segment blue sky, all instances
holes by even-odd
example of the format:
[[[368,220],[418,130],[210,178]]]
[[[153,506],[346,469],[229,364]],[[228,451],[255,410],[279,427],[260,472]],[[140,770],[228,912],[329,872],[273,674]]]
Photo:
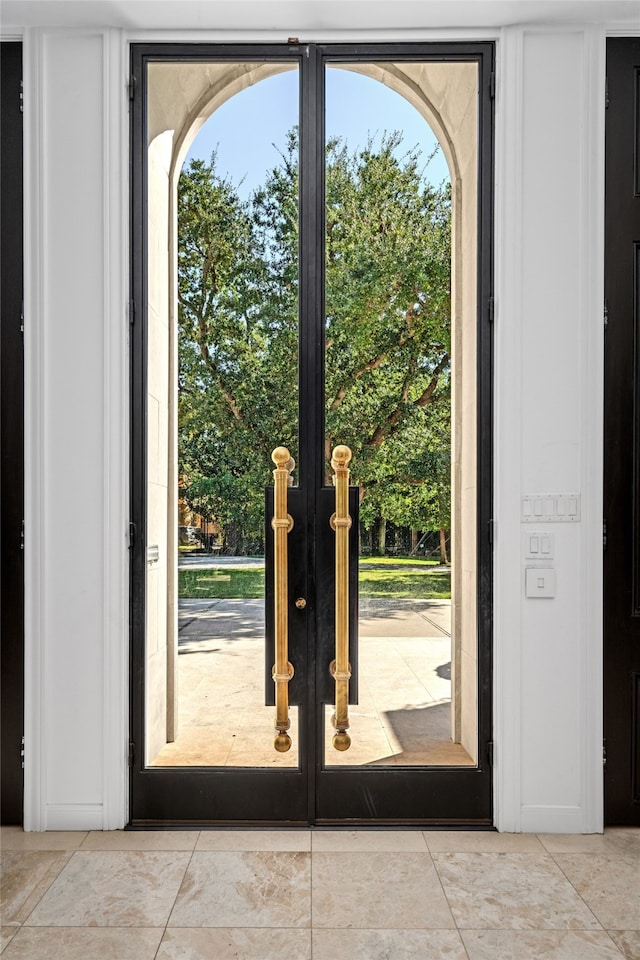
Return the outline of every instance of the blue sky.
[[[215,112],[196,137],[187,155],[187,161],[193,157],[209,160],[213,149],[218,151],[218,173],[229,174],[236,186],[243,180],[239,193],[245,197],[262,182],[266,171],[279,163],[278,147],[284,147],[287,131],[298,122],[298,71],[287,71],[257,83],[228,100]],[[420,145],[425,162],[437,142],[425,119],[405,99],[376,80],[345,70],[334,68],[326,72],[326,136],[339,136],[346,140],[351,149],[365,145],[372,134],[378,142],[383,133],[398,130],[403,133],[403,145],[398,152]],[[425,179],[436,184],[449,179],[448,167],[440,149],[425,171]]]

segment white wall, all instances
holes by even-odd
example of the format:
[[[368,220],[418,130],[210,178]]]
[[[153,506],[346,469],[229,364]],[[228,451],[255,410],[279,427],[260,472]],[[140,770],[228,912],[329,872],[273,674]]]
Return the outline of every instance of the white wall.
[[[495,662],[496,822],[500,829],[594,831],[602,827],[601,711],[601,553],[602,261],[604,29],[575,25],[567,30],[512,27],[492,32],[499,40],[496,167],[496,336],[495,493],[496,497]],[[25,828],[112,828],[126,823],[126,781],[128,629],[126,528],[128,519],[127,162],[126,36],[113,29],[32,29],[25,33],[26,283],[26,705]],[[555,525],[557,598],[545,601],[524,599],[520,496],[527,493],[572,491],[582,495],[582,521],[572,526]],[[458,36],[488,37],[479,29]]]
[[[25,35],[25,400],[25,575],[26,579],[25,822],[26,829],[115,828],[125,821],[126,786],[128,622],[128,466],[127,236],[125,53],[123,38],[117,31],[75,33],[32,30]]]
[[[589,832],[602,828],[602,570],[601,450],[602,446],[604,39],[599,29],[570,30],[506,29],[500,51],[497,172],[498,198],[496,278],[495,507],[496,520],[495,639],[496,808],[498,825],[503,830]],[[576,524],[541,524],[541,529],[554,533],[557,592],[555,599],[524,599],[524,524],[520,523],[520,495],[580,492],[583,518]]]

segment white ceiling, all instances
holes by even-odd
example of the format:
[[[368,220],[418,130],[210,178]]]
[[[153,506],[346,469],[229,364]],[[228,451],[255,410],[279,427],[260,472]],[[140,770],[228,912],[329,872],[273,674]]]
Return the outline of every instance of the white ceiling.
[[[341,30],[385,30],[391,32],[409,29],[492,28],[512,24],[554,23],[559,24],[597,22],[640,26],[640,0],[3,0],[0,4],[0,28],[5,29],[11,26],[113,26],[135,31],[147,30],[272,31],[283,34],[283,39],[296,35],[303,41],[305,31],[311,34]]]

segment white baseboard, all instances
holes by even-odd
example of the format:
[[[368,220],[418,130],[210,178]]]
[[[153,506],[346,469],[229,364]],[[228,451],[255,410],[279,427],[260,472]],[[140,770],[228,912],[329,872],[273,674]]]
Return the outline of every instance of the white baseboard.
[[[589,832],[586,823],[586,816],[584,808],[576,806],[541,806],[523,806],[521,812],[521,832],[526,833],[558,833],[577,834]]]
[[[69,804],[47,804],[45,810],[45,822],[44,829],[48,831],[78,831],[103,830],[103,804]]]

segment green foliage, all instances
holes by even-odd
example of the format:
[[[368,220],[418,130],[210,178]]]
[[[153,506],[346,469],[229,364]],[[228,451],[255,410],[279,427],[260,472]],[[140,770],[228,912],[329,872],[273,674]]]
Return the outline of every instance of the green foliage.
[[[353,154],[338,140],[328,143],[326,165],[326,411],[326,456],[336,442],[347,443],[354,452],[352,479],[361,486],[361,518],[367,527],[380,517],[421,530],[449,526],[450,486],[450,191],[430,186],[422,179],[419,154],[412,150],[399,160],[400,135],[394,134]],[[291,131],[281,161],[247,203],[240,200],[231,182],[217,174],[215,154],[209,164],[195,160],[180,176],[178,195],[179,239],[179,456],[185,498],[195,510],[222,526],[228,539],[261,539],[264,484],[271,482],[271,449],[280,442],[297,454],[298,211],[297,132]]]

